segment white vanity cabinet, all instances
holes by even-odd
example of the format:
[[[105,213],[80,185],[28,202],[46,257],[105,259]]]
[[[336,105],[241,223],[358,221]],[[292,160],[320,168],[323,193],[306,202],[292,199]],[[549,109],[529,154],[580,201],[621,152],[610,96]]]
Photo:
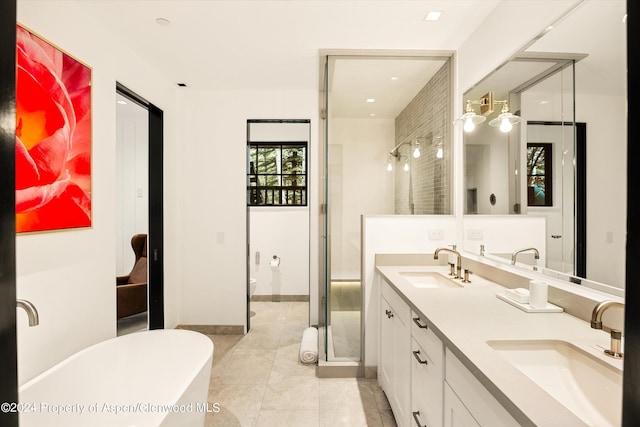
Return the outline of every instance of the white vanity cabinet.
[[[411,352],[410,308],[394,290],[388,284],[383,283],[380,318],[381,324],[379,372],[379,383],[388,398],[398,426],[405,427],[410,426],[411,414],[411,360],[409,356]]]
[[[520,425],[450,350],[446,349],[445,358],[446,362],[445,373],[445,399],[444,406],[446,427],[455,426],[465,426],[519,427]]]
[[[441,426],[443,422],[443,391],[444,369],[444,350],[443,343],[420,317],[420,315],[411,311],[411,327],[412,343],[411,360],[412,364],[411,377],[411,384],[412,416],[416,426]]]
[[[445,381],[444,388],[444,420],[443,427],[480,427],[480,425],[473,417],[469,411],[447,383]]]

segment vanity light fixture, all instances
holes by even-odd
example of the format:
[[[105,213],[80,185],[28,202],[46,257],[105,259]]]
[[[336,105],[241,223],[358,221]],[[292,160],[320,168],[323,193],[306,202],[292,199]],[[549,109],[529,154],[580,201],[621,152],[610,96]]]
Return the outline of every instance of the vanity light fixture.
[[[405,165],[404,163],[403,170],[406,172],[410,171],[409,170],[409,160],[407,157],[405,160]]]
[[[466,102],[465,113],[457,120],[464,122],[463,127],[464,131],[468,133],[473,131],[476,125],[482,123],[487,119],[484,116],[476,114],[473,105],[480,105],[482,106],[489,105],[489,99],[484,97],[479,100],[467,100]]]
[[[394,171],[393,170],[393,164],[392,157],[391,155],[388,159],[387,168],[386,168],[388,172]]]
[[[493,113],[493,104],[502,104],[501,112],[498,117],[490,121],[489,125],[493,127],[499,127],[501,131],[506,133],[512,130],[513,125],[521,122],[521,117],[510,113],[507,100],[502,100],[494,101],[492,92],[489,92],[478,100],[467,100],[464,114],[453,123],[463,121],[463,130],[468,133],[473,131],[476,125],[482,123],[486,120],[485,116]],[[479,104],[481,115],[476,114],[474,106]]]
[[[495,105],[501,103],[503,104],[501,112],[498,116],[489,122],[489,125],[493,127],[499,127],[500,131],[504,133],[509,133],[512,129],[514,124],[517,124],[521,122],[521,117],[514,115],[509,111],[508,103],[507,99],[502,101],[494,101]]]

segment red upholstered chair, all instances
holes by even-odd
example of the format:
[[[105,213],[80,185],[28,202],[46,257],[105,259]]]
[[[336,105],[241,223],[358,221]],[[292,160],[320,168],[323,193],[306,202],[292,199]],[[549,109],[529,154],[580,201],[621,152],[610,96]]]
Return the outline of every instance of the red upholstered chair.
[[[147,311],[147,234],[135,234],[131,240],[131,245],[136,257],[134,265],[130,273],[124,276],[118,276],[116,279],[117,297],[117,317],[118,319]]]

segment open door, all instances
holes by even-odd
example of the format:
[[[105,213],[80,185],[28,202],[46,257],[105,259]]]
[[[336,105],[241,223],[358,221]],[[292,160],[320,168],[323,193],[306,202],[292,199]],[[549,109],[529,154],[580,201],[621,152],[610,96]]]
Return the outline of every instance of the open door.
[[[164,329],[164,287],[163,246],[164,241],[163,234],[163,111],[145,99],[121,84],[116,82],[116,90],[119,95],[129,100],[145,110],[148,116],[148,144],[147,165],[148,201],[145,205],[148,219],[147,227],[148,231],[147,255],[148,261],[148,288],[147,292],[148,298],[148,329]],[[136,198],[141,190],[144,197],[144,188],[134,188]]]

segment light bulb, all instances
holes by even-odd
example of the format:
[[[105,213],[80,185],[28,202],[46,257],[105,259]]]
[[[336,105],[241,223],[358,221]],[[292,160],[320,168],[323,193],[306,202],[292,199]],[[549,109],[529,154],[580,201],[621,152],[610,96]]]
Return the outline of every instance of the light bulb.
[[[390,161],[387,166],[387,171],[391,172],[393,169],[392,163]]]
[[[471,117],[468,117],[465,121],[463,128],[466,133],[471,132],[475,129],[475,125]]]
[[[509,119],[510,118],[503,118],[500,125],[499,130],[505,133],[506,133],[511,131],[513,126],[512,125]]]
[[[443,148],[441,147],[440,146],[437,150],[436,156],[438,159],[442,159],[443,157]]]
[[[405,162],[403,169],[406,172],[410,171],[409,170],[409,166],[408,162]]]
[[[413,157],[415,158],[419,158],[421,154],[420,152],[420,148],[418,147],[416,147],[413,152]]]

